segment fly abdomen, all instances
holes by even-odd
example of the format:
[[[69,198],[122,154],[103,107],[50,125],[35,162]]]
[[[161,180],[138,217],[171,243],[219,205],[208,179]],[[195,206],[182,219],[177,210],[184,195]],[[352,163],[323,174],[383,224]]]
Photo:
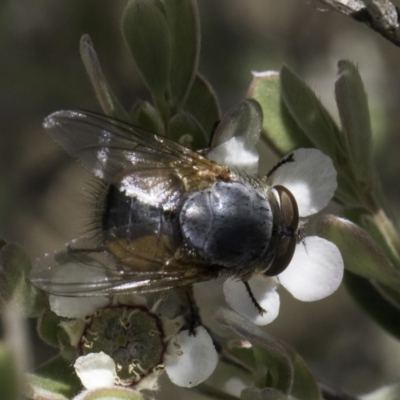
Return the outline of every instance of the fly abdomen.
[[[124,192],[119,190],[116,186],[112,185],[109,189],[106,200],[102,223],[104,231],[118,238],[123,238],[129,240],[134,240],[141,236],[154,235],[155,231],[161,233],[162,230],[168,230],[162,207],[146,204],[135,197],[129,196]]]
[[[165,236],[173,238],[176,234],[177,226],[173,213],[167,212],[163,209],[162,205],[152,205],[140,200],[136,197],[127,195],[125,192],[121,191],[115,186],[111,184],[106,199],[106,204],[102,220],[103,230],[110,237],[132,241],[144,236],[154,236],[158,237]]]
[[[174,213],[166,212],[161,205],[148,204],[134,196],[128,195],[114,186],[110,186],[106,199],[106,203],[102,221],[104,234],[105,244],[108,250],[116,256],[121,263],[129,268],[133,268],[138,271],[160,270],[172,256],[181,242],[178,232],[178,223]]]

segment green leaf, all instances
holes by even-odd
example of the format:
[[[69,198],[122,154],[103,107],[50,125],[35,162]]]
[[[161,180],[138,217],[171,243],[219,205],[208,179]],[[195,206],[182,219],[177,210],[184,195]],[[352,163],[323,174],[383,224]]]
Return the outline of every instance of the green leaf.
[[[211,398],[215,398],[216,399],[221,398],[218,394],[217,392],[213,393],[209,390],[212,388],[212,390],[218,390],[222,392],[232,378],[233,377],[242,384],[239,386],[253,386],[253,378],[251,373],[245,369],[242,365],[238,364],[230,358],[225,357],[225,350],[224,352],[224,357],[222,357],[215,370],[212,374],[207,380],[205,384],[209,392],[208,393],[203,390],[200,390],[202,393],[207,395]],[[237,397],[232,394],[231,398],[237,400]],[[198,391],[199,387],[196,387],[196,392]],[[203,385],[203,387],[199,389],[206,389]],[[225,400],[225,396],[221,397]],[[223,394],[226,395],[226,392]]]
[[[365,186],[370,186],[372,183],[372,138],[370,117],[366,93],[357,67],[349,61],[343,60],[338,62],[338,75],[335,86],[335,94],[344,136],[348,154],[352,164],[357,180]]]
[[[197,74],[195,78],[188,96],[184,105],[184,110],[192,114],[201,125],[209,138],[215,125],[221,118],[221,113],[217,97],[210,83],[201,74]]]
[[[256,366],[255,361],[254,354],[251,343],[246,340],[240,339],[235,339],[228,342],[227,346],[224,347],[224,351],[228,356],[228,358],[232,360],[239,365],[243,366],[245,368],[250,371],[254,370]]]
[[[47,296],[32,285],[29,280],[29,276],[31,268],[31,262],[29,258],[18,246],[11,244],[5,244],[0,251],[0,305],[2,306],[6,303],[12,301],[20,308],[22,314],[27,317],[33,317],[38,316],[42,309],[48,306]]]
[[[0,382],[1,400],[15,400],[20,397],[19,388],[19,379],[15,361],[14,357],[11,351],[5,345],[1,343],[0,346]]]
[[[38,367],[33,373],[27,374],[27,397],[35,399],[47,400],[69,400],[83,389],[80,381],[76,374],[74,369],[70,362],[65,360],[60,355],[43,364]]]
[[[243,400],[289,400],[288,397],[279,391],[273,388],[266,388],[262,389],[252,388],[247,388],[242,391],[240,399]]]
[[[400,310],[400,291],[396,290],[382,284],[377,283],[375,282],[374,286],[378,291],[384,298],[386,300],[393,305],[399,310]]]
[[[255,383],[257,387],[271,386],[285,394],[289,394],[291,390],[293,382],[293,367],[289,355],[283,346],[260,328],[256,326],[246,319],[232,311],[227,309],[218,309],[215,315],[216,320],[237,334],[252,343],[257,367],[255,374]]]
[[[261,107],[257,101],[252,99],[246,99],[241,102],[224,115],[222,120],[215,130],[212,140],[211,147],[213,148],[227,141],[233,137],[238,136],[244,137],[247,144],[254,145],[258,143],[260,136],[260,132],[262,128],[263,119],[263,115]]]
[[[337,171],[338,173],[337,177],[338,183],[338,187],[335,193],[334,197],[336,201],[340,204],[344,205],[347,207],[360,207],[361,202],[360,201],[359,195],[353,181],[350,176],[346,172],[344,167]]]
[[[204,395],[202,398],[206,397],[211,399],[232,400],[238,400],[238,397],[237,397],[233,395],[229,394],[221,388],[218,387],[221,385],[221,382],[217,382],[219,383],[215,385],[208,384],[208,380],[207,379],[207,383],[202,383],[198,385],[195,389],[197,393],[200,393]]]
[[[346,270],[366,278],[373,279],[392,288],[398,292],[400,289],[400,272],[394,268],[375,240],[363,229],[348,220],[330,215],[326,215],[315,222],[316,230],[319,235],[336,244],[341,252]]]
[[[286,350],[290,356],[294,370],[294,377],[293,384],[291,392],[291,396],[299,400],[322,400],[322,394],[316,381],[314,377],[308,367],[304,361],[293,349],[286,345]]]
[[[148,102],[139,100],[135,104],[130,112],[130,119],[132,124],[151,133],[153,133],[161,135],[165,135],[164,127],[160,116],[157,110]]]
[[[261,106],[264,115],[263,122],[263,129],[262,134],[270,146],[275,150],[278,155],[283,156],[298,148],[304,147],[306,148],[313,147],[312,143],[302,131],[292,117],[286,107],[282,99],[280,84],[279,72],[269,71],[265,73],[253,73],[253,78],[247,93],[248,97],[252,98],[258,101]]]
[[[280,73],[282,97],[287,108],[297,124],[315,146],[328,155],[337,162],[339,150],[343,150],[343,138],[336,124],[310,87],[294,74],[288,67],[284,66]]]
[[[398,321],[400,320],[400,310],[396,307],[384,299],[380,293],[370,281],[345,270],[344,282],[349,292],[355,301],[363,308],[365,312],[388,332],[390,333],[398,339],[400,339],[400,325]]]
[[[63,329],[59,325],[62,319],[60,317],[50,310],[43,310],[37,321],[37,330],[40,337],[44,342],[51,346],[55,347],[59,347],[59,341],[58,336]]]
[[[196,0],[164,0],[164,5],[171,38],[172,57],[170,76],[170,89],[173,106],[177,107],[186,97],[196,74],[200,48],[200,25]]]
[[[164,6],[157,0],[131,0],[125,9],[122,18],[122,32],[125,40],[140,72],[142,77],[152,94],[156,105],[163,116],[164,121],[169,120],[169,111],[168,100],[170,96],[169,80],[171,65],[171,39],[168,25],[166,17],[162,10]]]
[[[104,75],[98,58],[93,46],[90,36],[86,34],[81,37],[80,44],[80,54],[86,70],[94,89],[96,96],[105,115],[116,118],[129,123],[129,116],[112,91]]]
[[[398,240],[399,242],[398,234],[390,220],[382,209],[372,215],[362,210],[355,209],[346,210],[345,215],[364,229],[370,234],[390,260],[395,268],[400,269],[400,258],[398,250]]]
[[[194,117],[187,113],[182,112],[177,114],[170,120],[168,128],[169,135],[168,136],[172,139],[183,144],[181,140],[185,135],[190,135],[191,139],[190,147],[194,150],[197,150],[206,148],[208,144],[208,139],[206,134],[200,124],[196,121]]]

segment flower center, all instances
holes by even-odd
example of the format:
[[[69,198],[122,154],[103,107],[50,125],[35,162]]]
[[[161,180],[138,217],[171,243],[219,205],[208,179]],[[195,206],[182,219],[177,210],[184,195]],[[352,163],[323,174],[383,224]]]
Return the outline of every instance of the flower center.
[[[158,316],[142,306],[112,306],[100,310],[87,321],[84,331],[78,346],[78,350],[81,355],[102,351],[112,357],[116,365],[120,385],[126,386],[135,385],[144,378],[162,365],[165,349],[165,343],[162,322]]]

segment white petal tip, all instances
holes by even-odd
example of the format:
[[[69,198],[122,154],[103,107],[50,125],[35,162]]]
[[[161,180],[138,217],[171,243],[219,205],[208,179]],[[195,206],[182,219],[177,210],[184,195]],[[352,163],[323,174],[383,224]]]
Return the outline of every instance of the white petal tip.
[[[257,174],[258,168],[259,155],[256,149],[253,145],[249,145],[245,143],[245,137],[234,137],[219,145],[210,151],[207,155],[209,159],[227,167],[234,168],[251,175]]]
[[[115,364],[112,358],[102,352],[98,353],[91,353],[85,356],[82,356],[77,359],[74,365],[77,374],[85,388],[89,390],[104,387],[110,387],[114,385],[117,376],[116,371]]]
[[[312,148],[306,149],[299,149],[293,152],[293,162],[288,162],[279,167],[274,173],[272,177],[272,184],[275,185],[279,184],[289,189],[295,198],[298,206],[300,216],[305,217],[314,214],[326,207],[332,198],[337,187],[336,171],[330,158],[320,151]]]
[[[251,71],[253,77],[258,78],[263,78],[274,77],[279,75],[279,72],[277,71],[269,70],[267,71]]]
[[[88,315],[92,315],[97,309],[102,308],[109,304],[109,299],[103,296],[89,297],[79,298],[50,295],[49,300],[51,310],[59,316],[69,318],[82,318]]]
[[[276,278],[269,278],[261,274],[256,274],[248,281],[251,291],[260,307],[265,311],[261,313],[252,300],[243,282],[235,280],[229,279],[224,282],[223,289],[225,299],[232,309],[249,320],[253,323],[260,326],[266,325],[272,322],[279,315],[280,302],[279,295],[276,290],[277,282]]]
[[[305,238],[304,242],[297,245],[295,253],[291,262],[287,269],[278,276],[280,283],[297,299],[303,301],[314,301],[322,299],[330,295],[336,291],[340,285],[343,278],[344,268],[343,260],[340,252],[336,245],[322,238],[315,236]]]
[[[182,331],[169,342],[167,350],[168,355],[164,362],[167,374],[172,382],[177,385],[183,387],[193,387],[199,384],[208,378],[215,369],[218,361],[218,356],[210,336],[204,327],[200,326],[195,329],[195,335],[190,335],[188,330]]]

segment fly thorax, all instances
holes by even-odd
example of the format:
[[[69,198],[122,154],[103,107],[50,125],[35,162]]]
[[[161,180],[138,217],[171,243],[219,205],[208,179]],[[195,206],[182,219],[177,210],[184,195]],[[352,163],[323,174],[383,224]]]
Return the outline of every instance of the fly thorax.
[[[273,217],[270,203],[265,193],[250,185],[238,182],[225,182],[219,181],[206,190],[194,192],[185,200],[180,213],[180,222],[182,235],[188,246],[197,250],[209,264],[215,264],[230,268],[237,267],[245,268],[257,265],[267,252],[271,238],[273,226]]]

